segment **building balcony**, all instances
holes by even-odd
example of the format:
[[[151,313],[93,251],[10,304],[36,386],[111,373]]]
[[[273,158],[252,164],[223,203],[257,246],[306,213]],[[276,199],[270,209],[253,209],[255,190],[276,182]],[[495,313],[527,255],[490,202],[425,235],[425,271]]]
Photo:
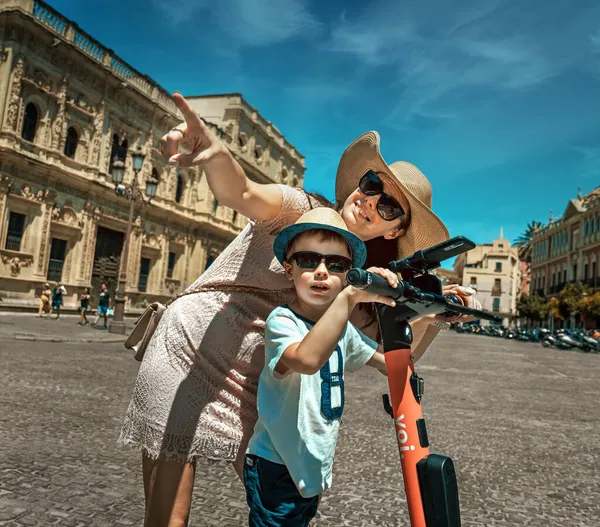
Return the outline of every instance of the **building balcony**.
[[[501,288],[499,288],[493,287],[491,290],[491,296],[501,296],[502,291]]]

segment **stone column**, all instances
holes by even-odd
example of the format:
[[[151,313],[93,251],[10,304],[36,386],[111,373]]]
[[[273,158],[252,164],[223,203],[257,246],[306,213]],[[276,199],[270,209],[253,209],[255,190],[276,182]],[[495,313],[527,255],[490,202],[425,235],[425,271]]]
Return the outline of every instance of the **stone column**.
[[[36,254],[34,254],[34,260],[38,263],[35,267],[34,275],[41,279],[45,278],[47,274],[48,258],[48,253],[50,249],[50,245],[51,241],[50,236],[51,221],[52,217],[53,205],[52,201],[44,201],[41,206],[41,215],[42,219],[41,228],[39,233],[40,239],[39,248]]]
[[[157,263],[159,270],[158,280],[157,284],[157,293],[162,295],[167,294],[165,283],[165,279],[167,275],[168,259],[168,254],[170,245],[170,241],[167,229],[162,237],[161,252],[160,258]]]
[[[15,132],[17,129],[18,119],[21,103],[22,80],[24,72],[24,61],[20,56],[17,60],[13,71],[9,98],[8,101],[8,109],[5,118],[6,127],[7,126]]]
[[[96,240],[97,234],[97,222],[99,217],[100,209],[94,206],[91,202],[87,202],[85,206],[85,224],[83,242],[83,257],[80,263],[79,274],[80,278],[86,283],[91,284]]]
[[[205,254],[208,241],[203,234],[196,232],[194,237],[190,245],[189,268],[188,282],[186,285],[190,284],[198,278],[204,269],[201,264],[206,261]]]
[[[9,95],[9,87],[11,75],[11,66],[13,54],[12,49],[8,47],[0,51],[0,120],[0,124],[4,122],[4,113],[7,106]]]
[[[142,231],[142,221],[140,216],[138,216],[135,221],[133,226],[132,233],[129,243],[129,250],[127,266],[127,290],[137,290],[139,279],[143,232]]]

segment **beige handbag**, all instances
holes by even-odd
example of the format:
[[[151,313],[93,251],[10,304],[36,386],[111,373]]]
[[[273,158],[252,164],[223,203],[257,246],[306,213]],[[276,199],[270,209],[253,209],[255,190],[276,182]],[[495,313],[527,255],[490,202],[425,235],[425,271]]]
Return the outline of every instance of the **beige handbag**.
[[[138,361],[142,361],[144,355],[147,347],[153,335],[164,312],[171,303],[183,296],[200,292],[206,290],[206,288],[200,288],[193,290],[184,292],[177,296],[171,299],[165,304],[155,302],[149,305],[135,323],[132,330],[123,345],[134,352],[134,358]]]
[[[157,302],[155,302],[148,306],[141,316],[135,323],[133,328],[126,340],[124,344],[127,349],[133,350],[135,359],[141,362],[148,344],[167,306]]]

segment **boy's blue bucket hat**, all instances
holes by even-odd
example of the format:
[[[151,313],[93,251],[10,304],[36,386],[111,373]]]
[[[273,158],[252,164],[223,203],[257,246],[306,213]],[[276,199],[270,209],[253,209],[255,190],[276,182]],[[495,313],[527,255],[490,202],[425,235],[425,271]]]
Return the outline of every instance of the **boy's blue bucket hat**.
[[[354,267],[362,268],[366,260],[367,251],[364,242],[357,236],[349,231],[341,216],[335,210],[325,207],[317,207],[303,214],[296,222],[296,223],[285,228],[276,236],[274,243],[274,252],[278,261],[283,264],[287,248],[291,240],[302,232],[318,229],[323,229],[332,231],[337,233],[347,241],[352,253],[352,259]]]

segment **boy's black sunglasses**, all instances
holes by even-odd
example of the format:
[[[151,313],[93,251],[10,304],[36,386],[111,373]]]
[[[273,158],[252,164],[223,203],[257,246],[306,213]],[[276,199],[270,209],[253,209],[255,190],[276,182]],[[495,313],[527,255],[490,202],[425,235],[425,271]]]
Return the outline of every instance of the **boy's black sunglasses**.
[[[308,251],[298,251],[290,256],[289,260],[295,260],[299,268],[309,270],[315,270],[324,259],[326,267],[331,273],[347,273],[353,266],[353,262],[349,258],[339,255],[324,255],[316,252]]]
[[[361,179],[359,183],[359,188],[362,193],[368,196],[381,195],[376,206],[377,211],[381,218],[387,221],[392,221],[405,215],[405,211],[398,201],[393,197],[383,192],[384,184],[378,175],[369,169]]]

